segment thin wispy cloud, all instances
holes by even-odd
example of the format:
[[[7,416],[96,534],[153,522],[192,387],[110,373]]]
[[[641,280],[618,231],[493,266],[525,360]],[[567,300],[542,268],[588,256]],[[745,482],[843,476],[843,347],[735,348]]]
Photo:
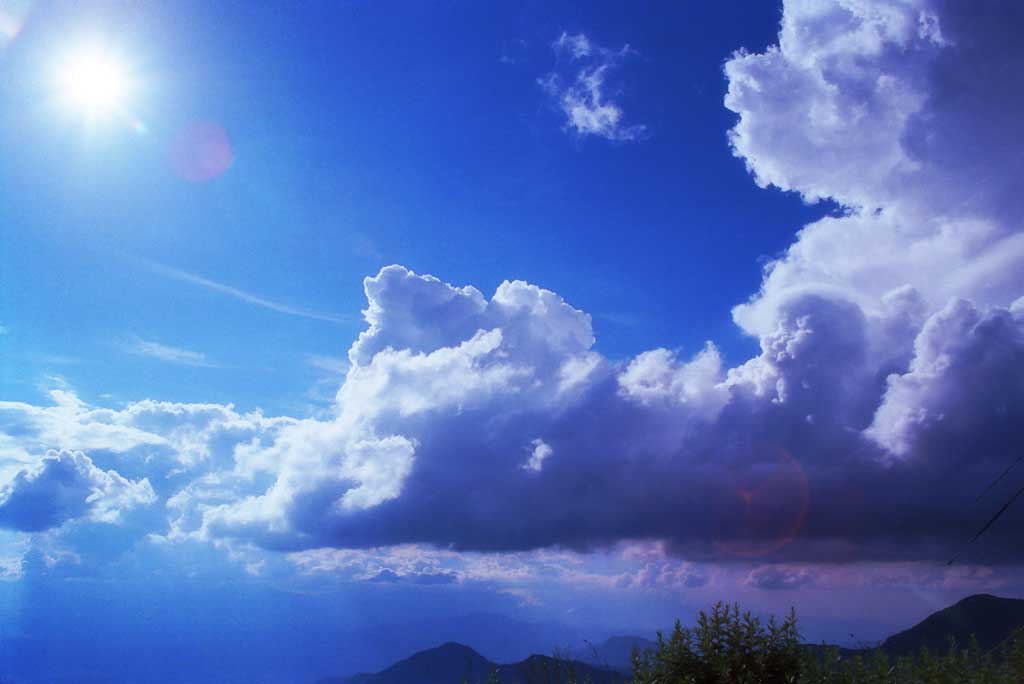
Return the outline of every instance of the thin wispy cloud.
[[[206,288],[234,298],[249,304],[271,310],[283,314],[334,323],[344,323],[348,320],[340,316],[292,306],[267,299],[232,286],[221,283],[199,275],[171,267],[143,258],[132,258],[156,274],[172,279]]]
[[[197,367],[212,367],[216,365],[208,360],[205,354],[198,352],[142,339],[134,336],[126,346],[126,351],[135,355],[145,356],[169,363]]]
[[[583,59],[589,57],[594,52],[594,47],[591,43],[590,39],[583,33],[573,35],[563,32],[559,38],[554,42],[552,47],[557,53],[566,52],[570,53],[573,59]]]
[[[306,358],[308,365],[316,369],[332,375],[344,375],[350,367],[350,363],[346,358],[323,355],[310,355]]]

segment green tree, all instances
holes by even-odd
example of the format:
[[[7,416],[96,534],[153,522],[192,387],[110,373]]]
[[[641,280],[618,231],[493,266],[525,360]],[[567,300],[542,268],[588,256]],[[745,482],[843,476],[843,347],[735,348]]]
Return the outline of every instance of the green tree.
[[[635,651],[633,655],[634,684],[797,684],[802,662],[796,618],[792,611],[780,624],[773,618],[766,623],[746,612],[741,613],[737,605],[730,606],[719,603],[708,613],[701,612],[694,629],[685,628],[677,621],[672,633],[667,639],[659,632],[657,649],[644,652]]]
[[[1016,630],[1006,641],[985,653],[973,637],[965,648],[951,639],[945,654],[934,654],[924,648],[918,655],[891,658],[880,649],[867,650],[852,656],[843,656],[837,648],[814,649],[801,646],[796,617],[792,611],[780,624],[773,618],[765,623],[734,606],[716,604],[709,613],[701,612],[695,628],[683,628],[678,621],[668,638],[659,632],[657,649],[633,650],[633,684],[1024,684],[1024,628]]]

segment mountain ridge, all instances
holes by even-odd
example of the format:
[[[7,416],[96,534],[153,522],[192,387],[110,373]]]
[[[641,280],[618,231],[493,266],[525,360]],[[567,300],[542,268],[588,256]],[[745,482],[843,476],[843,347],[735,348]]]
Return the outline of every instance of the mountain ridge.
[[[926,646],[932,652],[945,652],[948,648],[948,637],[954,637],[959,647],[967,646],[970,637],[974,634],[983,652],[997,647],[1009,637],[1015,627],[1024,627],[1024,599],[1003,598],[990,594],[974,594],[930,615],[915,625],[891,636],[882,642],[881,649],[891,655],[905,655],[914,653]]]
[[[551,684],[562,680],[556,676],[573,668],[580,679],[590,678],[592,684],[622,684],[628,677],[633,647],[657,649],[657,642],[643,637],[623,635],[611,637],[568,658],[534,654],[514,663],[502,664],[491,661],[469,646],[449,640],[436,647],[420,650],[376,673],[359,673],[342,677],[330,677],[318,680],[318,684],[483,684],[495,673],[502,684]],[[948,648],[947,637],[952,636],[960,646],[966,646],[971,634],[975,635],[983,651],[997,648],[1017,627],[1024,627],[1024,599],[1007,598],[986,594],[974,594],[931,614],[916,624],[885,639],[878,647],[891,656],[914,654],[923,646],[934,652],[943,652]],[[872,649],[843,649],[843,655],[859,654]],[[823,646],[807,644],[806,648],[817,652]]]
[[[501,664],[490,661],[471,647],[455,642],[445,642],[439,646],[417,652],[374,674],[360,673],[344,677],[329,677],[318,680],[317,684],[481,684],[495,675],[502,684],[551,684],[562,680],[561,675],[572,670],[581,678],[596,684],[623,684],[626,675],[618,670],[596,666],[577,659],[566,659],[535,654],[515,663]]]

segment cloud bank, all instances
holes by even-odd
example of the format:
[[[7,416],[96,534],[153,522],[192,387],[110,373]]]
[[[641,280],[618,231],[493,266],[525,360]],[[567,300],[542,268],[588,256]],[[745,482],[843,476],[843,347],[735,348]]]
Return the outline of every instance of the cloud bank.
[[[96,522],[117,523],[123,511],[153,503],[157,498],[148,480],[130,481],[112,470],[106,471],[97,468],[88,456],[80,452],[50,450],[36,467],[20,471],[0,492],[0,525],[20,531],[35,532],[58,526],[69,520],[83,517]]]
[[[0,403],[8,477],[0,524],[13,528],[117,522],[117,512],[159,501],[165,514],[148,532],[170,542],[206,542],[293,552],[310,563],[328,562],[324,550],[405,546],[476,552],[607,548],[628,540],[659,540],[669,554],[695,561],[777,562],[934,561],[950,558],[1012,487],[1010,476],[979,503],[976,498],[1024,448],[1024,237],[1020,230],[1019,108],[1023,49],[1011,30],[1023,17],[1015,4],[983,1],[967,7],[938,1],[786,1],[778,44],[759,54],[738,52],[726,63],[727,105],[739,118],[728,139],[758,184],[839,202],[846,211],[803,227],[790,249],[766,267],[760,291],[733,310],[736,325],[760,342],[760,354],[729,369],[713,343],[687,354],[656,348],[620,363],[599,354],[590,317],[553,292],[521,281],[504,281],[491,296],[392,265],[364,281],[367,327],[352,344],[330,418],[268,418],[222,406],[138,402],[118,411],[89,407],[68,392],[53,392],[55,407]],[[580,73],[570,86],[554,80],[561,103],[580,101],[579,119],[566,108],[570,128],[612,139],[628,139],[617,108],[601,98],[610,56],[584,36],[563,35],[554,47]],[[1020,512],[1011,512],[972,553],[982,562],[1021,563]],[[785,591],[819,582],[808,570],[776,567],[749,573],[747,585]],[[703,583],[700,572],[659,570],[684,587]],[[393,566],[368,574],[383,583],[403,577]]]

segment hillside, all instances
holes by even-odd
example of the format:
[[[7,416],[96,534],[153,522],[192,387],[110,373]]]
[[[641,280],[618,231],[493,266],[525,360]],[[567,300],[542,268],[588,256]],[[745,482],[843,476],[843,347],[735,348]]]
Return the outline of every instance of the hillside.
[[[1004,598],[986,594],[972,595],[931,615],[913,627],[889,637],[882,643],[882,649],[893,656],[915,653],[923,646],[934,652],[943,652],[948,649],[947,636],[953,636],[958,644],[966,645],[972,634],[976,636],[983,651],[996,647],[1008,637],[1014,628],[1024,626],[1024,600]]]
[[[581,661],[598,666],[629,672],[632,667],[631,658],[634,647],[641,650],[650,649],[656,649],[658,645],[656,641],[637,636],[614,636],[601,643],[590,647],[582,649],[578,657]]]
[[[515,664],[499,664],[491,662],[471,648],[454,642],[449,642],[438,647],[418,652],[375,674],[362,673],[348,677],[322,679],[317,684],[474,684],[485,682],[495,671],[501,684],[553,684],[563,681],[568,668],[572,667],[579,679],[585,679],[597,684],[621,684],[625,678],[622,673],[576,661],[570,663],[546,656],[533,655]]]
[[[420,651],[376,673],[362,673],[346,677],[323,679],[318,684],[479,684],[485,682],[495,671],[501,684],[555,684],[564,680],[568,661],[535,654],[514,664],[499,664],[492,662],[470,647],[454,642],[447,642],[440,646]],[[980,594],[968,597],[931,615],[916,625],[885,640],[880,648],[894,656],[917,653],[923,646],[934,652],[946,652],[948,636],[953,636],[959,644],[966,645],[972,633],[977,637],[983,652],[1002,644],[1016,627],[1024,627],[1024,600]],[[588,680],[596,684],[622,684],[631,672],[630,657],[634,646],[644,649],[658,647],[656,642],[636,636],[617,636],[582,650],[571,663],[579,680]],[[850,649],[839,649],[844,658],[863,652]],[[806,645],[811,652],[823,652],[823,646]]]

